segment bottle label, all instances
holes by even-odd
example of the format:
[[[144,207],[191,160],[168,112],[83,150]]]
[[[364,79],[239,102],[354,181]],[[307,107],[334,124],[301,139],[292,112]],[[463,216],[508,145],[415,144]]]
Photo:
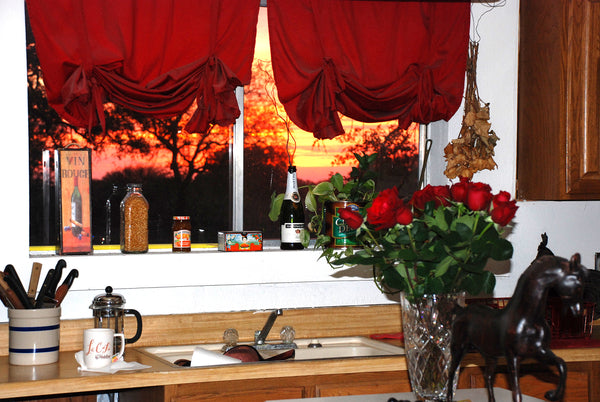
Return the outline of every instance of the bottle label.
[[[304,223],[285,223],[281,225],[281,243],[301,243],[301,235],[304,228]]]
[[[284,199],[288,199],[295,203],[300,203],[301,199],[298,189],[296,173],[295,172],[291,173],[288,173],[287,177],[286,190],[284,194]]]
[[[180,230],[178,231],[174,231],[173,234],[173,247],[176,248],[190,248],[191,246],[191,232],[188,230]]]

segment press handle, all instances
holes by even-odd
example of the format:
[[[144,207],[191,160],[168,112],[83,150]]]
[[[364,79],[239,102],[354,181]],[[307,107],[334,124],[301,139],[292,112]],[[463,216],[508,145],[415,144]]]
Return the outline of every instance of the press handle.
[[[129,338],[125,339],[125,343],[129,344],[132,343],[136,342],[141,337],[142,331],[142,319],[141,315],[137,310],[131,309],[125,309],[124,312],[126,314],[134,315],[136,319],[137,325],[137,327],[135,335],[131,338]]]

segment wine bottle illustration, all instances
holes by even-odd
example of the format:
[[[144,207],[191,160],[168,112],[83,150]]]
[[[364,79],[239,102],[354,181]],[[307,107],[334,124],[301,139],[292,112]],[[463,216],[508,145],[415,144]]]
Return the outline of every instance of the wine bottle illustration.
[[[71,197],[71,216],[70,221],[72,234],[76,237],[78,237],[81,235],[83,227],[82,222],[82,199],[80,191],[78,185],[78,178],[76,175],[74,178],[74,188]]]

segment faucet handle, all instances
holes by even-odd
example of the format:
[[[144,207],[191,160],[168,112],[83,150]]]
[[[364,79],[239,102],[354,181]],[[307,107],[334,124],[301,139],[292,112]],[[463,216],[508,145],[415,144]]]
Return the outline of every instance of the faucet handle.
[[[280,337],[283,343],[286,344],[290,344],[294,342],[295,336],[295,331],[293,327],[291,326],[283,326],[280,332]]]
[[[224,344],[222,348],[223,352],[237,345],[237,343],[239,339],[239,334],[237,330],[233,328],[229,328],[224,331],[223,336],[223,340],[225,344]]]

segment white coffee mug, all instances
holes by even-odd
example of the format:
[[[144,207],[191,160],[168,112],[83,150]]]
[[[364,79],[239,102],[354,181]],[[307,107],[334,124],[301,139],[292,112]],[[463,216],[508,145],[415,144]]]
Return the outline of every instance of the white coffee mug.
[[[124,334],[120,333],[115,333],[113,329],[107,328],[94,328],[84,330],[83,339],[83,348],[84,362],[87,368],[101,368],[109,365],[115,357],[119,358],[123,355],[125,347]],[[115,337],[120,337],[121,339],[119,352],[117,354],[113,354],[113,342]]]

